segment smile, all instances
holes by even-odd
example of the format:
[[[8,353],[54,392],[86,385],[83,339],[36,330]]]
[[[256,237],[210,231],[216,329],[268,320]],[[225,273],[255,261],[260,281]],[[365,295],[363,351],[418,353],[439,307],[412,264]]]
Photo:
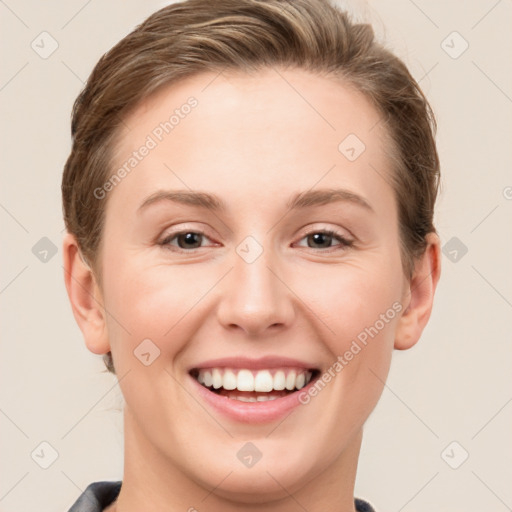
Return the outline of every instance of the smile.
[[[290,367],[254,370],[217,367],[215,368],[204,368],[191,370],[191,375],[203,386],[212,392],[234,400],[249,402],[261,402],[280,398],[301,389],[309,383],[317,371],[313,369],[295,368]]]
[[[219,415],[237,423],[253,424],[280,421],[294,410],[304,406],[299,398],[301,394],[307,392],[321,375],[321,363],[311,363],[311,358],[302,360],[276,355],[268,355],[257,358],[250,358],[244,355],[233,355],[233,356],[198,362],[188,367],[188,374],[191,392],[215,416]],[[310,415],[312,410],[309,405],[306,414]]]

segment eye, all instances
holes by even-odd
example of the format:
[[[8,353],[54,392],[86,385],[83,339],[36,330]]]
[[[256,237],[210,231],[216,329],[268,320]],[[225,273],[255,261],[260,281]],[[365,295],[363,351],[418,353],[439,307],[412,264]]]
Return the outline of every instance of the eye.
[[[341,243],[338,244],[338,249],[342,250],[352,246],[354,241],[346,239],[343,235],[332,230],[319,230],[317,231],[313,231],[305,235],[302,240],[306,239],[308,243],[307,248],[313,248],[328,249],[334,247],[330,244],[333,240],[337,240]],[[337,250],[335,245],[333,250]]]
[[[191,252],[205,246],[201,244],[205,239],[210,240],[202,231],[183,230],[179,232],[169,234],[158,244],[164,247],[177,252]],[[340,233],[332,230],[317,230],[307,234],[300,240],[307,240],[307,247],[315,249],[324,249],[343,250],[353,245],[353,241],[346,238]],[[332,242],[336,240],[340,243],[333,246]]]
[[[188,230],[170,234],[163,239],[159,244],[160,245],[179,252],[190,252],[201,247],[201,243],[204,239],[208,239],[205,234],[199,231]],[[171,243],[176,240],[177,246],[173,243]]]

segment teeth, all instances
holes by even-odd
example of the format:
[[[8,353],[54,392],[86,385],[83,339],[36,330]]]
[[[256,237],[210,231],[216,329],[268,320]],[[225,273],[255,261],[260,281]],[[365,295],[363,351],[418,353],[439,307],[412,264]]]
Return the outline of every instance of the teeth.
[[[254,378],[252,372],[249,370],[239,370],[237,378],[237,389],[240,391],[254,391]]]
[[[301,374],[297,375],[296,382],[295,384],[298,390],[304,387],[305,383],[305,377],[304,373],[299,373]]]
[[[245,402],[257,402],[274,400],[278,398],[277,396],[260,396],[256,397],[236,396],[231,396],[228,398],[232,399]]]
[[[215,368],[212,372],[212,384],[215,389],[219,389],[223,384],[223,377],[219,369]]]
[[[295,369],[287,368],[275,370],[257,370],[242,369],[238,370],[221,368],[211,368],[198,370],[197,380],[206,387],[213,387],[214,389],[237,390],[247,392],[266,392],[286,390],[291,391],[302,388],[310,382],[312,376],[312,372],[301,369]],[[275,398],[262,396],[263,397],[236,397],[243,401],[262,401]]]
[[[224,374],[223,381],[223,385],[224,389],[229,390],[233,390],[237,388],[237,378],[236,374],[232,371],[231,370],[227,370]]]
[[[212,376],[211,372],[207,371],[206,371],[203,378],[204,380],[204,384],[206,387],[210,387],[212,384]]]
[[[295,388],[296,380],[296,372],[292,370],[287,376],[286,379],[286,384],[285,386],[287,390],[292,390]]]
[[[273,390],[273,378],[271,374],[267,369],[263,371],[259,371],[256,375],[254,383],[254,390],[258,392],[269,392]]]
[[[273,382],[273,386],[275,390],[284,390],[286,385],[286,379],[284,371],[280,370],[279,369],[274,376]]]
[[[255,397],[250,397],[238,396],[234,399],[245,402],[253,402],[257,401]]]

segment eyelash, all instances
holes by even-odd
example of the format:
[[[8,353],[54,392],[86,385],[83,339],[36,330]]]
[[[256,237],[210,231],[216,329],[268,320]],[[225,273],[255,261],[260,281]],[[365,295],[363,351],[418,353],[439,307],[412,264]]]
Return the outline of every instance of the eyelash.
[[[318,251],[325,252],[332,252],[337,250],[345,250],[353,246],[354,241],[347,239],[340,233],[333,230],[326,229],[324,230],[314,230],[307,233],[299,240],[302,240],[314,234],[321,234],[333,237],[340,242],[340,246],[338,249],[335,247],[323,249],[318,249]],[[174,240],[177,236],[191,233],[203,236],[209,238],[204,232],[200,231],[187,230],[183,230],[178,232],[170,234],[157,244],[176,253],[193,253],[203,247],[188,249],[184,249],[170,245],[170,241]],[[313,247],[308,249],[314,249]]]

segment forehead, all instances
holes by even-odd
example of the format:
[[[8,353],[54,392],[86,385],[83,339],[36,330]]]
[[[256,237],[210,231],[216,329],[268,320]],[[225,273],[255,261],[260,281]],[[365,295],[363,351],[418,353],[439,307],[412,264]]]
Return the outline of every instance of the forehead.
[[[327,188],[342,184],[370,188],[370,196],[386,185],[385,175],[388,171],[387,149],[389,145],[380,114],[364,95],[339,79],[324,77],[303,70],[270,68],[248,74],[240,72],[202,73],[163,88],[143,101],[127,115],[115,149],[113,172],[125,165],[128,175],[111,194],[127,200],[152,192],[156,187],[202,189],[206,188],[223,196],[233,191],[232,198],[240,197],[240,182],[247,186],[255,200],[263,193],[271,194],[292,189],[309,189],[318,183]],[[144,157],[138,159],[132,155],[144,146],[148,147]],[[125,164],[131,159],[133,166]]]

